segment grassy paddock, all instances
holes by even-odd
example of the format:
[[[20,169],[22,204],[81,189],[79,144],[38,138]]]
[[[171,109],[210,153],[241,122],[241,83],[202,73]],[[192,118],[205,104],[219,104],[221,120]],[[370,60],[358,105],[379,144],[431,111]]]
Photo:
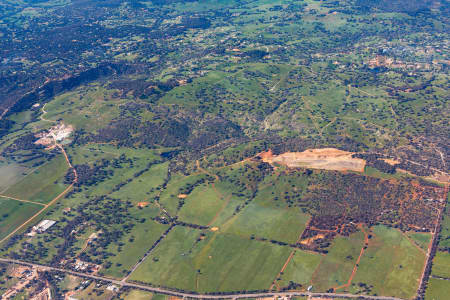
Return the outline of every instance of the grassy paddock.
[[[437,252],[433,260],[432,269],[432,273],[433,275],[445,278],[450,278],[450,253],[441,251],[437,251]]]
[[[322,256],[318,254],[312,252],[308,252],[297,250],[289,263],[281,277],[281,279],[278,284],[281,286],[288,286],[290,281],[300,284],[305,288],[309,286],[314,272],[317,268],[322,260]]]
[[[140,267],[132,275],[130,279],[188,290],[193,290],[201,292],[267,289],[280,270],[290,253],[291,249],[287,247],[276,246],[268,243],[262,243],[240,238],[234,235],[208,232],[205,237],[199,240],[200,231],[181,227],[176,227],[169,235],[154,251]]]
[[[364,242],[364,236],[362,232],[357,232],[347,237],[340,236],[336,238],[331,246],[327,255],[323,259],[312,278],[312,283],[315,291],[326,291],[331,288],[337,287],[346,283],[351,275],[354,266],[359,255]]]
[[[42,206],[36,204],[30,203],[26,203],[4,198],[0,198],[0,209],[1,213],[0,218],[0,240],[6,236],[23,223],[34,214],[40,210]]]
[[[450,294],[450,283],[449,281],[435,278],[430,278],[428,284],[425,296],[425,300],[440,300],[447,299]]]
[[[68,186],[64,184],[64,177],[68,169],[67,163],[62,155],[59,155],[46,164],[39,168],[10,187],[3,194],[6,196],[14,197],[19,199],[37,201],[35,202],[48,203]]]
[[[369,241],[369,245],[362,257],[357,271],[353,281],[354,284],[365,283],[372,286],[370,293],[386,296],[391,296],[411,299],[415,294],[418,287],[418,283],[425,261],[425,253],[421,251],[398,230],[384,226],[375,226],[373,229],[373,237]]]

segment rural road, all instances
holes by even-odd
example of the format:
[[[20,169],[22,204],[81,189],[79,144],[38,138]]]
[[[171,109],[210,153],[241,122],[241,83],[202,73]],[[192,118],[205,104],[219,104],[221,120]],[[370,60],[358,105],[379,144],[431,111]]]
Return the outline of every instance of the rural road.
[[[373,300],[401,300],[403,299],[392,297],[357,295],[349,294],[327,293],[297,292],[276,292],[246,293],[223,295],[198,294],[186,292],[180,292],[162,288],[152,287],[146,285],[126,282],[99,276],[86,274],[69,270],[37,264],[11,259],[0,258],[0,262],[13,264],[17,264],[25,266],[34,267],[42,270],[57,271],[80,277],[112,283],[121,286],[139,289],[148,291],[185,298],[200,299],[225,299],[256,298],[271,297],[276,296],[280,297],[293,296],[304,296],[338,298],[347,298]]]

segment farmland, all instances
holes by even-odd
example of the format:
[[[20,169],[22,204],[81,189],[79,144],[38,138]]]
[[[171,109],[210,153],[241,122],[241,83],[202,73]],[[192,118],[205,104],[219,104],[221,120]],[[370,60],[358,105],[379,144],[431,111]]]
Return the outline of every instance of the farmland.
[[[1,197],[0,200],[1,215],[0,224],[1,224],[0,237],[2,239],[6,236],[35,213],[41,209],[40,205],[33,203],[20,202],[15,200]]]
[[[403,299],[443,299],[450,283],[450,254],[449,166],[448,36],[449,6],[443,1],[263,0],[77,1],[73,0],[11,1],[0,3],[0,206],[0,258],[58,268],[46,270],[28,265],[15,269],[5,262],[0,265],[0,291],[21,298],[50,293],[54,299],[73,297],[93,299],[161,299],[167,297],[134,288],[131,284],[185,293],[240,294],[291,291],[397,297]],[[43,220],[56,221],[48,228],[32,228]]]

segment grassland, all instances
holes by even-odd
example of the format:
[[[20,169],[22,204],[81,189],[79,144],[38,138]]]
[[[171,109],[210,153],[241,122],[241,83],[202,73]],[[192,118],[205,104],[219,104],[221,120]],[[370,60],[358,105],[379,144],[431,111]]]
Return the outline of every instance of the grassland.
[[[154,294],[146,291],[138,290],[131,290],[123,295],[122,294],[124,300],[154,300],[158,298]],[[163,299],[169,298],[167,297],[169,296],[161,295]]]
[[[14,163],[9,163],[5,161],[0,160],[0,192],[2,192],[7,188],[15,183],[21,179],[24,175],[23,175],[28,169],[24,167]]]
[[[215,216],[221,209],[221,208],[225,203],[226,199],[217,193],[214,188],[210,185],[203,184],[195,188],[185,199],[185,203],[179,213],[180,219],[185,222],[197,224],[202,225],[207,225],[213,220]]]
[[[425,261],[425,251],[421,250],[404,236],[400,231],[383,226],[376,226],[372,228],[372,237],[369,241],[369,244],[362,257],[355,276],[353,280],[354,284],[363,283],[372,286],[370,294],[389,295],[406,299],[413,298],[418,287],[418,283]]]
[[[21,202],[14,200],[0,197],[0,209],[1,213],[0,220],[0,240],[6,236],[16,228],[23,223],[30,217],[40,210],[43,207],[37,204]]]
[[[281,287],[288,286],[290,282],[301,284],[303,288],[307,288],[312,282],[312,278],[320,263],[325,258],[319,254],[311,252],[296,250],[294,255],[281,276],[281,280],[277,284]]]
[[[432,275],[433,275],[445,278],[450,278],[450,253],[441,251],[438,251],[435,256],[433,260],[432,267]]]
[[[414,232],[410,232],[406,234],[419,246],[424,250],[427,251],[430,243],[431,238],[431,234],[430,233]]]
[[[256,243],[231,234],[209,233],[198,241],[200,231],[191,229],[176,227],[169,235],[152,253],[147,259],[132,275],[130,279],[155,284],[167,285],[181,289],[194,290],[205,292],[218,291],[228,291],[244,289],[267,289],[279,271],[277,265],[280,269],[291,252],[288,247],[277,246],[266,243]]]
[[[43,116],[47,119],[54,120],[61,118],[65,123],[73,125],[77,130],[82,128],[90,131],[94,131],[109,123],[118,113],[117,106],[124,102],[124,100],[118,99],[113,103],[107,103],[108,100],[114,100],[110,95],[114,92],[99,86],[89,86],[91,87],[81,88],[77,91],[65,93],[57,97],[52,101],[48,103],[45,107],[46,114]]]
[[[324,291],[343,285],[347,282],[351,274],[357,259],[364,244],[364,236],[362,232],[357,232],[347,237],[339,237],[334,240],[332,245],[329,250],[328,254],[324,257],[319,266],[312,277],[311,283],[316,291]]]
[[[249,237],[253,235],[257,237],[261,237],[289,243],[295,243],[302,233],[310,217],[306,214],[301,213],[300,211],[283,209],[271,207],[265,207],[261,205],[255,200],[244,209],[240,215],[228,225],[225,231],[245,237]]]
[[[447,128],[442,113],[448,110],[447,92],[446,54],[438,50],[442,44],[442,28],[431,34],[431,27],[439,23],[437,10],[418,13],[414,20],[406,14],[359,11],[353,1],[237,1],[213,0],[209,1],[145,1],[141,8],[136,0],[115,10],[113,4],[92,11],[104,16],[104,22],[95,22],[86,39],[102,31],[102,37],[85,43],[81,35],[67,40],[75,44],[70,55],[83,48],[83,62],[75,62],[77,72],[82,72],[85,65],[95,67],[100,52],[101,62],[114,61],[113,76],[94,80],[79,78],[80,82],[91,82],[69,90],[62,86],[71,82],[71,60],[55,57],[45,64],[32,62],[36,69],[59,64],[66,66],[54,74],[68,74],[56,87],[65,90],[51,99],[39,98],[37,106],[5,117],[13,123],[0,142],[0,152],[16,144],[24,148],[5,153],[8,163],[0,162],[0,194],[46,204],[68,186],[63,183],[68,164],[58,155],[38,168],[32,168],[51,156],[46,150],[33,148],[33,135],[60,121],[76,129],[65,147],[73,166],[86,171],[68,195],[60,199],[39,217],[58,221],[51,230],[31,238],[16,235],[14,243],[2,245],[0,254],[52,265],[78,258],[101,266],[100,274],[122,279],[169,226],[175,226],[131,276],[131,280],[192,291],[209,292],[268,289],[283,268],[274,288],[280,289],[298,282],[303,289],[312,284],[314,290],[374,294],[410,298],[414,296],[431,234],[408,231],[412,228],[429,228],[440,202],[425,202],[414,188],[420,184],[404,173],[387,174],[367,166],[362,174],[323,171],[263,164],[255,155],[270,148],[278,153],[302,151],[309,148],[335,147],[347,151],[365,153],[382,151],[399,159],[417,160],[428,167],[441,168],[440,146],[445,145]],[[0,238],[19,226],[42,205],[1,198]],[[435,276],[450,277],[448,256],[450,222],[447,214],[442,223],[441,240],[432,271]],[[318,236],[316,232],[327,232],[315,245],[295,245],[302,233]],[[370,66],[369,61],[380,56],[410,67]],[[380,225],[371,228],[363,227],[372,236],[365,247],[365,233],[354,228],[380,223],[393,225],[406,232]],[[131,299],[166,297],[133,291],[123,297]],[[75,297],[100,299],[91,285]],[[30,59],[8,58],[1,63],[19,65],[31,64]],[[443,283],[432,278],[429,294],[442,289]],[[428,55],[417,60],[428,64],[429,68],[414,63],[418,48]],[[44,31],[63,28],[47,19]],[[124,25],[123,16],[132,16],[133,24]],[[423,22],[426,27],[421,36],[415,33]],[[134,34],[133,26],[140,30],[149,34]],[[7,34],[20,41],[21,33]],[[35,160],[27,160],[33,153],[41,156]]]
[[[130,201],[136,205],[140,202],[147,202],[150,197],[150,190],[156,188],[162,184],[167,176],[168,163],[163,163],[154,165],[147,171],[138,177],[132,179],[133,180],[118,191],[112,193],[111,196]]]
[[[450,285],[448,281],[448,280],[439,279],[435,278],[430,278],[428,284],[427,291],[426,289],[425,299],[428,300],[437,300],[446,299],[450,293]]]
[[[126,236],[119,241],[118,242],[124,246],[110,245],[112,246],[108,250],[115,254],[109,260],[112,264],[110,268],[101,270],[101,274],[111,277],[120,278],[124,277],[126,274],[151,247],[168,227],[168,225],[160,224],[152,221],[148,221],[140,224],[137,226]]]
[[[67,187],[64,183],[64,176],[68,169],[68,167],[63,155],[58,155],[40,168],[38,168],[28,175],[4,191],[3,194],[7,196],[25,200],[29,200],[39,202],[44,204],[49,202],[63,191]]]

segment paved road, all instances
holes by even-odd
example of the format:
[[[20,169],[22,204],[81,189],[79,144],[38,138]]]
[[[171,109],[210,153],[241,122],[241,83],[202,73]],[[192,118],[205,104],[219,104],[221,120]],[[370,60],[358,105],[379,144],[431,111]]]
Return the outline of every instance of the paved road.
[[[69,270],[37,264],[11,259],[0,258],[0,262],[6,263],[10,263],[33,267],[43,270],[57,271],[62,272],[76,276],[90,279],[113,283],[119,286],[129,287],[143,290],[185,298],[202,299],[228,299],[253,298],[271,297],[276,296],[282,297],[291,296],[310,296],[336,298],[347,298],[373,300],[403,300],[399,298],[379,296],[371,296],[347,294],[329,293],[294,292],[277,292],[255,293],[245,293],[229,295],[212,295],[198,294],[186,292],[178,292],[162,288],[152,287],[146,285],[126,282],[105,277],[86,274]]]

